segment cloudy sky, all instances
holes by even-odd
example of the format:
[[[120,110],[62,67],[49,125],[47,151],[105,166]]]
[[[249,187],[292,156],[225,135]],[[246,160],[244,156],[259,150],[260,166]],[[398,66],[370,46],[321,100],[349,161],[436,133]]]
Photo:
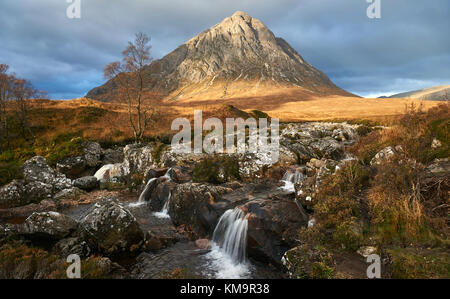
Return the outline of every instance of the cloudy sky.
[[[381,19],[369,19],[366,14],[368,3],[364,0],[149,0],[81,0],[81,19],[70,19],[65,15],[69,0],[0,0],[0,63],[9,63],[13,72],[32,81],[36,87],[49,93],[50,98],[67,99],[83,96],[92,88],[104,83],[102,68],[108,63],[119,59],[122,50],[137,31],[143,31],[152,37],[152,54],[154,58],[160,58],[195,35],[212,26],[239,10],[261,20],[278,36],[283,37],[310,63],[327,74],[337,85],[351,92],[364,96],[377,96],[450,83],[450,0],[381,0]]]

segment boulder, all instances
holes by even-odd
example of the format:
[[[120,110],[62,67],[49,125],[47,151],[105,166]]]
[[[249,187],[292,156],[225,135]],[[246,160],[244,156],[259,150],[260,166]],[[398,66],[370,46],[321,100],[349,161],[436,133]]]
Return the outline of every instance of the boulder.
[[[150,179],[157,178],[161,177],[165,175],[168,169],[169,168],[151,168],[147,170],[144,175],[144,181],[148,182]]]
[[[129,255],[137,252],[144,240],[144,234],[140,228],[136,218],[115,199],[106,199],[97,203],[89,209],[87,213],[81,220],[82,234],[92,249],[108,256],[114,256]]]
[[[39,238],[46,237],[44,238],[57,239],[55,240],[61,239],[69,235],[77,229],[78,223],[72,218],[68,216],[55,212],[43,212],[39,213],[34,213],[26,219],[21,232],[23,234],[32,237]]]
[[[239,207],[247,213],[248,225],[248,255],[265,262],[268,258],[275,266],[279,264],[284,253],[295,245],[297,241],[297,235],[300,228],[308,226],[308,217],[302,207],[290,199],[286,198],[279,198],[276,200],[253,200]]]
[[[15,180],[10,183],[1,187],[0,188],[0,208],[9,208],[16,207],[28,204],[32,202],[31,198],[23,196],[25,192],[24,189],[25,189],[24,185],[24,181],[20,180]]]
[[[402,149],[399,146],[394,149],[392,146],[388,146],[377,153],[372,160],[371,159],[370,165],[374,166],[375,165],[380,165],[393,159],[398,153]]]
[[[56,164],[56,170],[61,173],[65,174],[68,177],[72,179],[76,178],[83,175],[84,174],[86,174],[87,168],[87,164],[86,160],[83,156],[79,156],[77,157],[71,157],[64,159]]]
[[[95,176],[89,176],[80,178],[74,180],[73,185],[78,188],[82,190],[90,191],[95,189],[99,187],[99,182]]]
[[[143,146],[132,144],[125,146],[124,151],[124,161],[123,163],[124,175],[131,173],[140,173],[144,174],[148,169],[152,167],[156,167],[152,154],[154,148],[150,146]]]
[[[220,200],[220,197],[225,194],[234,191],[230,188],[206,184],[192,183],[184,183],[176,186],[172,192],[169,207],[169,213],[174,224],[178,226],[184,224],[191,227],[198,236],[206,236],[212,233],[220,216],[225,210],[218,210],[215,204],[217,200]]]
[[[88,141],[84,141],[82,145],[84,148],[84,155],[80,156],[66,158],[58,162],[56,166],[56,170],[61,173],[72,179],[79,178],[77,177],[92,175],[97,167],[100,165],[103,151],[99,143],[95,142]]]
[[[88,167],[94,168],[98,166],[100,164],[102,152],[103,152],[101,147],[99,143],[96,142],[86,141],[83,143],[84,149],[84,158]]]
[[[163,177],[162,177],[155,180],[153,185],[147,191],[145,195],[145,200],[149,202],[150,209],[153,211],[161,211],[168,199],[169,201],[172,193],[176,186],[174,182]]]
[[[55,193],[68,188],[72,187],[72,182],[64,175],[52,169],[47,163],[45,157],[36,156],[26,161],[22,166],[22,170],[25,183],[27,184],[35,182],[38,182],[52,186],[52,192]]]

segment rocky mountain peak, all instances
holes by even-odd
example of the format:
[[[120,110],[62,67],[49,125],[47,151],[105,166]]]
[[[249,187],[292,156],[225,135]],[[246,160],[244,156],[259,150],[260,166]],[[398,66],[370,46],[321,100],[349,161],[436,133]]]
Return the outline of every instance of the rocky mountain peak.
[[[260,21],[243,12],[239,11],[212,27],[195,36],[161,59],[157,62],[160,66],[159,76],[160,80],[154,85],[148,88],[157,87],[165,92],[170,99],[185,97],[188,92],[192,98],[198,95],[205,97],[207,90],[218,89],[209,96],[224,99],[231,96],[232,84],[243,86],[247,84],[257,84],[256,89],[261,85],[292,86],[312,91],[324,91],[328,93],[347,94],[336,86],[321,72],[309,64],[284,40],[275,36],[271,30]],[[109,89],[104,86],[90,91],[87,97],[97,99]],[[149,74],[155,71],[150,65],[147,69]]]

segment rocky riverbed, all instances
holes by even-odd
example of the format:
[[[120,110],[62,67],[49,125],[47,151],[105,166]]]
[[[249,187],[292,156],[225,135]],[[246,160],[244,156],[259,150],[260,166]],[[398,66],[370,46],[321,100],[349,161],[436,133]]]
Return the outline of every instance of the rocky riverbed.
[[[353,159],[345,150],[357,140],[360,126],[343,123],[290,123],[282,126],[280,134],[280,160],[275,164],[267,164],[256,154],[243,154],[221,158],[205,155],[179,155],[172,153],[168,145],[156,150],[154,145],[128,145],[122,148],[104,150],[96,142],[86,142],[85,155],[64,159],[53,170],[42,157],[35,157],[25,162],[22,168],[23,178],[0,188],[0,237],[2,244],[17,243],[40,247],[62,261],[70,254],[77,254],[83,259],[88,260],[95,256],[102,258],[100,265],[106,277],[157,278],[174,276],[210,278],[288,278],[288,272],[282,260],[285,253],[297,245],[297,235],[300,228],[314,225],[314,216],[311,207],[322,180]],[[245,258],[237,260],[226,248],[231,243],[245,254]],[[223,216],[236,208],[242,212],[242,216],[231,220]],[[214,241],[220,221],[226,222],[223,236]],[[45,277],[47,273],[43,270],[35,271],[32,277]],[[387,152],[376,156],[381,159],[391,154]],[[209,179],[202,181],[202,176],[206,171]]]

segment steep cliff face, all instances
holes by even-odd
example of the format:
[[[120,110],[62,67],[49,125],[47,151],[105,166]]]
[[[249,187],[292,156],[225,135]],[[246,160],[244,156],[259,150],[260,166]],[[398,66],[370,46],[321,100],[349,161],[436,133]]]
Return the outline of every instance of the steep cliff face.
[[[170,100],[182,101],[189,98],[202,99],[223,99],[241,96],[250,88],[254,94],[261,93],[263,89],[258,90],[259,86],[270,86],[274,88],[297,87],[318,93],[350,95],[336,86],[325,75],[308,63],[284,40],[276,37],[262,22],[249,16],[242,12],[237,12],[232,16],[227,18],[218,24],[191,39],[166,56],[146,68],[149,80],[148,88],[158,88]],[[101,100],[109,100],[114,91],[115,87],[111,81],[90,91],[86,97]]]

